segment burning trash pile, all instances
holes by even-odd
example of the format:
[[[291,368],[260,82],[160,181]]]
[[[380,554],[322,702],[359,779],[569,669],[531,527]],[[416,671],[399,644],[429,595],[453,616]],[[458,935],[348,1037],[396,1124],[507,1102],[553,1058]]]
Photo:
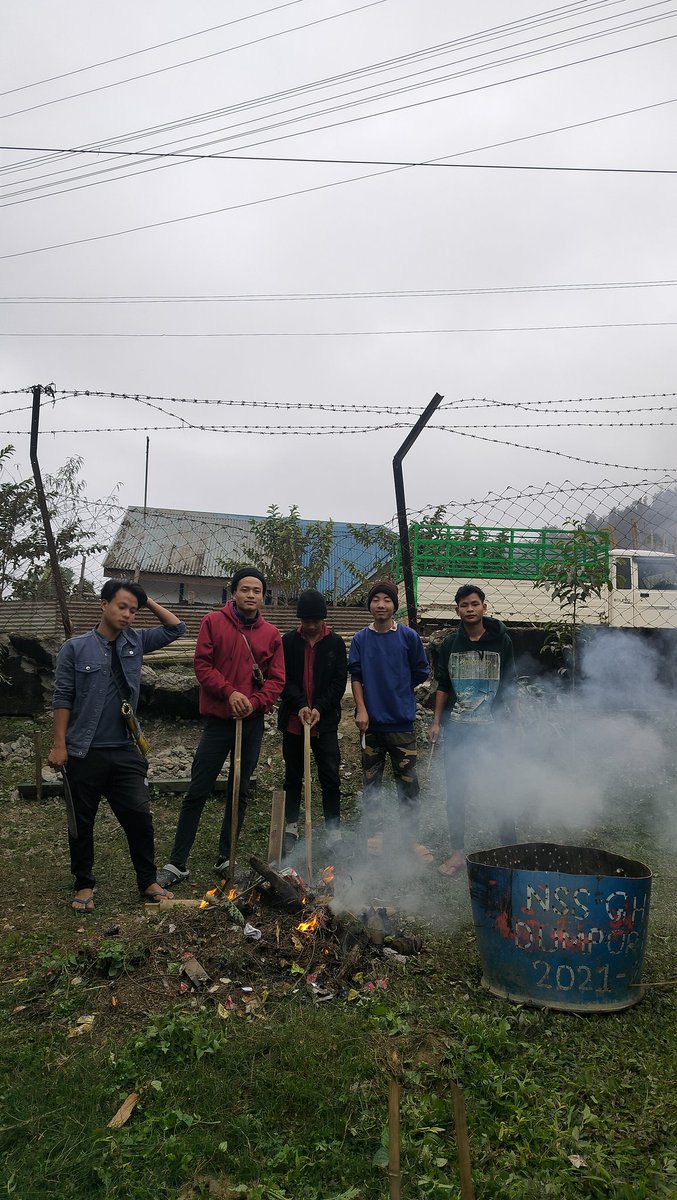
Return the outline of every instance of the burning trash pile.
[[[334,867],[326,867],[313,888],[291,866],[280,871],[252,856],[250,874],[235,887],[224,880],[200,899],[165,901],[153,907],[147,957],[137,970],[114,981],[115,1010],[147,1009],[161,1000],[183,996],[189,1004],[212,1002],[221,1018],[237,1012],[249,1017],[260,1017],[267,998],[287,994],[305,994],[314,1002],[351,1001],[388,986],[388,970],[400,969],[423,949],[422,940],[401,930],[391,909],[370,907],[354,914],[334,911]]]

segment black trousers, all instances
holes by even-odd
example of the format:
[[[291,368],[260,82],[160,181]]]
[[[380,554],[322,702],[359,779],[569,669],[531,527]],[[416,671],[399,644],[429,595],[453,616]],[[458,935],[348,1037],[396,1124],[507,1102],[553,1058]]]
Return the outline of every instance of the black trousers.
[[[147,781],[147,762],[132,742],[125,746],[93,748],[82,758],[69,757],[66,770],[72,794],[78,829],[78,838],[69,837],[71,866],[77,890],[95,886],[96,880],[93,873],[94,853],[94,823],[102,795],[106,798],[126,836],[139,890],[144,891],[157,879],[154,857],[154,836]]]
[[[338,825],[340,818],[340,754],[337,730],[329,730],[311,738],[311,750],[316,764],[321,791],[325,823]],[[304,769],[304,735],[284,731],[282,748],[285,767],[285,821],[293,824],[298,821],[301,804]]]
[[[233,760],[236,720],[206,717],[202,736],[194,757],[191,770],[191,781],[180,811],[170,862],[180,870],[186,870],[188,858],[196,836],[205,803],[212,793],[217,779],[229,754],[231,759],[227,787],[227,798],[219,841],[219,862],[229,858],[233,779]],[[260,712],[242,721],[242,740],[240,786],[238,813],[238,837],[242,827],[249,797],[250,780],[258,762],[264,729],[264,714]]]

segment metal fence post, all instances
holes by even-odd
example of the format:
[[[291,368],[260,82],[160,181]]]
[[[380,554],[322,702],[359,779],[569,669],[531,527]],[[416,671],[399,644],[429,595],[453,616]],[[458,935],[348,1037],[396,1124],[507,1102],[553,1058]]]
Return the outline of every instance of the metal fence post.
[[[407,436],[393,458],[393,472],[399,532],[402,571],[405,588],[409,626],[413,629],[417,630],[417,616],[412,564],[410,549],[402,466],[403,459],[443,399],[442,395],[436,393]]]

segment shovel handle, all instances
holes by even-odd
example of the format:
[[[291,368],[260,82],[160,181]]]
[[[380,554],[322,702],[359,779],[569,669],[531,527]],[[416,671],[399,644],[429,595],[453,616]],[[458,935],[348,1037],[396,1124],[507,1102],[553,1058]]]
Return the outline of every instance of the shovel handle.
[[[305,813],[305,841],[307,880],[308,885],[311,884],[313,867],[312,858],[312,825],[311,802],[311,727],[304,722],[304,791]]]
[[[229,882],[232,888],[234,883],[238,822],[241,770],[242,738],[242,718],[236,718],[235,731],[235,738],[233,756],[233,782],[231,808],[231,821],[229,859]]]

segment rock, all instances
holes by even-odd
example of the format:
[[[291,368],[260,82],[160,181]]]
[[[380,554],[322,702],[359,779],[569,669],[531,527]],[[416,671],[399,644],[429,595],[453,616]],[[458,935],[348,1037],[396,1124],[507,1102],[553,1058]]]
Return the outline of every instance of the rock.
[[[149,705],[151,701],[158,679],[157,671],[143,663],[141,670],[140,691],[140,706]]]
[[[51,697],[53,688],[53,675],[58,645],[56,641],[44,640],[14,633],[0,635],[0,677],[2,684],[0,691],[0,715],[36,715],[43,712]]]
[[[158,714],[188,718],[199,718],[199,706],[198,701],[199,691],[197,681],[193,675],[181,675],[177,673],[165,672],[157,675],[155,686],[153,690],[150,705],[151,711]]]

